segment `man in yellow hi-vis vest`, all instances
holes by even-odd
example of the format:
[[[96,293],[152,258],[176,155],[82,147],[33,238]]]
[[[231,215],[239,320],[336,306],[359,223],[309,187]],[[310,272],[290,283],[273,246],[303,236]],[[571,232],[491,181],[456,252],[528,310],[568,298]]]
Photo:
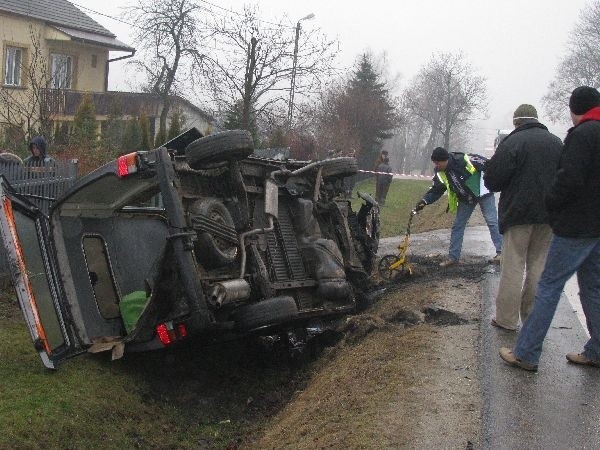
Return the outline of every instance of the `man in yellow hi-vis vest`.
[[[455,213],[456,217],[452,226],[448,259],[439,264],[442,268],[459,263],[463,239],[466,225],[476,205],[479,204],[481,211],[489,229],[491,238],[496,250],[496,255],[492,261],[499,263],[502,244],[502,237],[499,232],[498,219],[494,195],[484,187],[481,175],[487,159],[479,155],[454,152],[450,153],[442,147],[438,147],[433,150],[431,157],[435,170],[432,186],[414,208],[418,211],[422,210],[425,206],[436,201],[447,191],[448,197],[448,212]]]

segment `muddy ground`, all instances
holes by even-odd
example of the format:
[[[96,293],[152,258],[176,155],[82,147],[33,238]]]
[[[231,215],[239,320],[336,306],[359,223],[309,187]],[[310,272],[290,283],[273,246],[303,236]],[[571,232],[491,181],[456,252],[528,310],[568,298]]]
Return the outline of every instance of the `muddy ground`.
[[[296,391],[288,403],[269,422],[259,435],[241,446],[251,448],[467,448],[479,446],[481,404],[477,362],[480,302],[480,282],[488,266],[485,262],[461,265],[441,273],[436,266],[437,258],[414,258],[417,275],[408,279],[398,279],[387,285],[387,293],[366,312],[345,319],[339,324],[340,340],[322,354],[302,388]]]
[[[478,366],[481,284],[484,274],[491,269],[484,257],[465,261],[458,266],[440,271],[438,264],[446,254],[446,248],[440,248],[438,254],[423,256],[410,255],[414,276],[397,276],[388,283],[378,280],[387,291],[378,301],[360,314],[344,319],[338,326],[339,340],[314,361],[310,373],[285,406],[272,418],[257,436],[243,442],[242,447],[259,448],[480,448],[481,393]],[[430,207],[416,217],[413,223],[413,234],[450,227],[453,217],[445,213],[442,207]],[[469,222],[470,226],[485,224],[478,208]],[[380,248],[380,254],[393,253],[397,239],[392,248]]]

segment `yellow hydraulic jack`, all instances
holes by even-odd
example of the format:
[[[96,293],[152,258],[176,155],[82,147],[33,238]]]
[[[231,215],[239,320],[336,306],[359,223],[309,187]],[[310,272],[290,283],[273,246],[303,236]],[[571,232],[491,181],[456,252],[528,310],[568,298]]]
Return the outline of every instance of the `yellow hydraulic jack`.
[[[411,275],[413,274],[413,269],[408,261],[407,256],[412,221],[417,212],[416,210],[412,210],[409,219],[405,235],[404,237],[397,247],[398,251],[397,253],[383,256],[379,262],[378,269],[380,276],[383,280],[388,281],[393,277],[395,273],[399,273]]]

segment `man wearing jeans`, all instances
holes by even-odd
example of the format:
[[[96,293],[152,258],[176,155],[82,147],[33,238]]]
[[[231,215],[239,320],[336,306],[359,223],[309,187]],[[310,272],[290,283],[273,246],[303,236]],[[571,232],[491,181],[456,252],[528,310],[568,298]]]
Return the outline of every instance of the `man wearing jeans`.
[[[581,353],[569,353],[565,356],[570,363],[600,367],[600,125],[600,93],[594,88],[583,86],[575,89],[570,97],[569,106],[574,127],[569,130],[560,159],[557,173],[550,191],[546,198],[546,206],[549,212],[553,235],[544,269],[535,296],[533,309],[524,324],[513,350],[504,347],[500,349],[500,357],[509,364],[530,371],[536,371],[541,354],[543,342],[551,323],[565,283],[576,272],[580,293],[580,297],[590,337]]]
[[[456,213],[456,217],[452,226],[448,259],[440,263],[440,267],[447,267],[458,263],[460,257],[466,224],[478,203],[489,229],[491,238],[496,250],[496,256],[492,262],[500,262],[500,257],[502,245],[502,237],[499,232],[497,212],[493,193],[488,192],[483,186],[481,174],[487,161],[484,157],[478,155],[454,152],[450,153],[442,147],[438,147],[433,150],[431,159],[434,164],[435,173],[432,186],[414,208],[418,211],[422,210],[425,206],[436,201],[447,191],[448,195],[448,212]]]

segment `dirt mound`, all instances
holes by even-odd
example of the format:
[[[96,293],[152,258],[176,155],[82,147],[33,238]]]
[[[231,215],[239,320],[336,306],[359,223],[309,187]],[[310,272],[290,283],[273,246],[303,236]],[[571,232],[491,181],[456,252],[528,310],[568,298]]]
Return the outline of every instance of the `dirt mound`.
[[[386,294],[365,313],[348,318],[338,328],[344,337],[315,362],[311,377],[264,429],[261,436],[244,444],[251,448],[314,448],[337,447],[364,448],[431,447],[464,448],[469,444],[477,446],[479,441],[480,398],[476,364],[480,293],[478,280],[489,270],[486,262],[463,264],[440,271],[435,259],[417,257],[414,262],[424,269],[421,275],[396,279],[386,285]]]

